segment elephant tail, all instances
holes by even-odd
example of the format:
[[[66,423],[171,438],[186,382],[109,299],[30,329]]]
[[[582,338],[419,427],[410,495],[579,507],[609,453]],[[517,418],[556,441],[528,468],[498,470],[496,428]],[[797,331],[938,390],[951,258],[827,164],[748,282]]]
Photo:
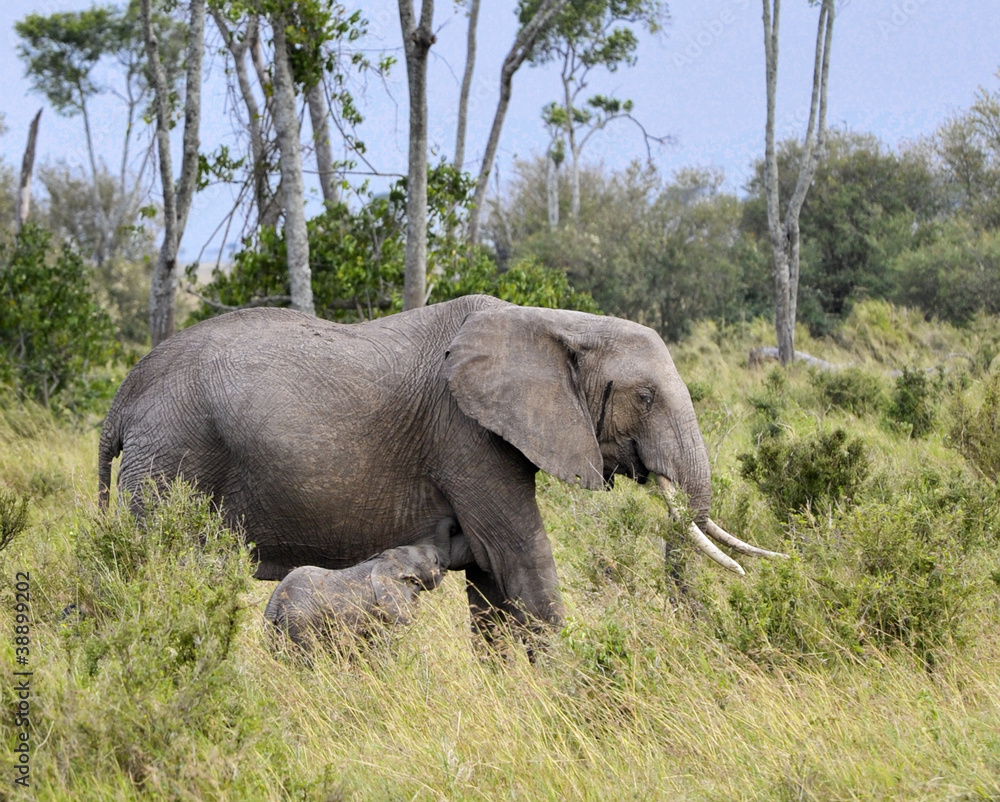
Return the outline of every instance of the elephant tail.
[[[98,466],[98,501],[100,509],[107,509],[110,495],[112,461],[122,452],[123,442],[120,409],[117,396],[111,406],[102,428],[99,445]]]

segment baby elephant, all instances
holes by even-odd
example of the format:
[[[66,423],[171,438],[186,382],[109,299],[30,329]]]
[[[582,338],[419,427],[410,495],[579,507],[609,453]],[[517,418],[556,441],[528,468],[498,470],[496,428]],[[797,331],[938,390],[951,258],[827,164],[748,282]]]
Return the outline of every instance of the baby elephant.
[[[438,587],[449,564],[449,554],[435,545],[423,544],[393,548],[352,567],[334,571],[313,566],[299,567],[287,575],[275,589],[265,609],[265,618],[290,637],[293,642],[309,652],[317,639],[332,641],[337,633],[350,632],[369,636],[378,625],[410,624],[410,611],[419,592]]]

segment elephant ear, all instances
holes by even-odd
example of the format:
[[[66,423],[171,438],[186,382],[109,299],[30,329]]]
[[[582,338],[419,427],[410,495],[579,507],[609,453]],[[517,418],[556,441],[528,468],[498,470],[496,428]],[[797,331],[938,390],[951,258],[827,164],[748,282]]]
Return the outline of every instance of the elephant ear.
[[[374,590],[376,611],[388,623],[407,625],[411,623],[411,609],[419,591],[417,584],[409,579],[400,563],[396,560],[381,560],[372,570],[371,583]]]
[[[603,488],[603,462],[579,374],[578,358],[586,338],[587,316],[568,311],[508,306],[470,313],[450,345],[445,361],[445,373],[451,393],[464,413],[517,448],[537,467],[563,480],[590,489]]]

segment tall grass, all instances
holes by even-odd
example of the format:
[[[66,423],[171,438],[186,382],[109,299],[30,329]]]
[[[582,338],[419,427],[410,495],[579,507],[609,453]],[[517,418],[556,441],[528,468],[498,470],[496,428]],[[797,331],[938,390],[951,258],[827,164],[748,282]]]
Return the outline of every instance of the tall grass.
[[[895,367],[936,365],[941,357],[919,346],[975,350],[976,331],[939,330],[899,311],[861,307],[847,332],[805,348],[831,361],[855,363],[862,377],[828,389],[801,365],[780,374],[746,368],[746,352],[768,334],[764,325],[700,329],[674,352],[683,376],[698,389],[696,404],[713,461],[713,517],[744,538],[791,553],[790,561],[745,561],[748,577],[729,576],[690,550],[658,499],[627,480],[608,493],[588,493],[540,476],[539,498],[561,574],[567,621],[531,664],[523,652],[485,658],[472,640],[461,577],[453,573],[436,592],[422,594],[416,622],[368,645],[317,655],[311,665],[272,650],[260,614],[274,584],[252,581],[250,557],[201,499],[179,486],[145,523],[94,508],[96,430],[7,402],[0,413],[0,491],[29,499],[28,529],[0,551],[0,660],[3,670],[0,740],[14,745],[14,572],[30,570],[32,586],[31,796],[42,799],[891,799],[998,799],[1000,792],[1000,506],[995,482],[953,434],[958,424],[986,433],[994,415],[972,393],[989,381],[988,365],[964,360],[965,382],[952,370],[934,388],[937,415],[933,429],[921,440],[893,423],[887,411]],[[792,503],[743,474],[738,454],[768,459],[767,443],[805,455],[839,429],[863,444],[867,467],[850,492]],[[855,398],[853,387],[883,401],[835,404],[830,398]],[[880,346],[885,317],[906,330]],[[21,794],[1,771],[2,793]],[[890,349],[908,348],[900,365]]]

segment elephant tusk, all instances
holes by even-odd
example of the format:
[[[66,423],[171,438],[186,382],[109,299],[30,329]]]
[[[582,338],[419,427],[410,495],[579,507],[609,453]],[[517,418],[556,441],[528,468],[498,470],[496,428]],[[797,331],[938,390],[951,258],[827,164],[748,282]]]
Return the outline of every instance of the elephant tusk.
[[[745,576],[745,572],[741,565],[724,553],[714,544],[710,541],[696,524],[692,522],[690,525],[687,533],[697,548],[713,560],[725,568],[741,576]]]
[[[734,560],[720,550],[715,544],[710,541],[696,524],[692,522],[688,528],[687,534],[697,548],[710,558],[725,568],[741,576],[745,575],[744,569]],[[675,492],[672,483],[664,477],[657,475],[657,482],[668,501],[668,508],[675,520],[679,517],[670,502],[675,498]]]
[[[710,519],[706,519],[705,532],[715,540],[734,549],[740,553],[752,556],[771,558],[788,558],[787,554],[767,550],[754,546],[739,539],[727,532]],[[672,482],[664,477],[658,476],[658,482],[671,507],[671,513],[676,516],[670,504],[676,497],[676,490]]]
[[[717,541],[726,545],[741,553],[754,556],[772,558],[788,558],[788,554],[766,550],[747,543],[737,538],[724,530],[711,519],[707,519],[705,529],[708,535]]]

